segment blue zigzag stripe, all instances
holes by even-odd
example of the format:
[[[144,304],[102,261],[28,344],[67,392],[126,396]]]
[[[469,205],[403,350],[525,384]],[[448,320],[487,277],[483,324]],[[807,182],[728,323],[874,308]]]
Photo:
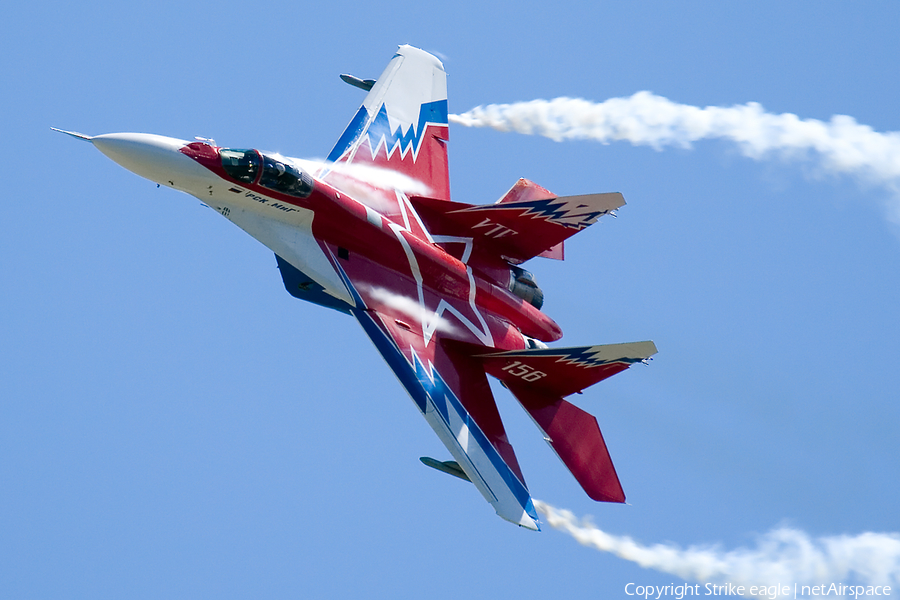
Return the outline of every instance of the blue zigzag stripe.
[[[373,317],[365,310],[351,309],[351,313],[355,316],[423,414],[427,411],[427,403],[430,398],[435,407],[449,430],[451,408],[459,415],[468,428],[471,437],[478,444],[513,495],[529,516],[537,523],[538,519],[528,490],[506,463],[437,371],[433,368],[431,378],[425,367],[416,355],[414,365],[411,365],[390,337],[376,323]]]
[[[421,104],[417,125],[409,128],[406,133],[402,133],[402,125],[392,132],[386,106],[383,104],[367,129],[364,129],[369,116],[365,106],[361,107],[327,158],[331,162],[337,161],[350,148],[362,142],[364,137],[368,137],[373,153],[383,138],[390,156],[395,147],[399,146],[401,155],[405,155],[412,148],[414,159],[418,154],[427,124],[448,125],[448,104],[447,99]]]
[[[495,354],[493,356],[532,358],[537,357],[556,358],[560,361],[571,363],[587,367],[596,367],[615,363],[632,364],[643,362],[644,358],[624,357],[618,357],[606,360],[599,358],[599,353],[592,347],[585,347],[581,348],[567,348],[565,352],[555,349],[528,350],[524,352],[515,351]]]
[[[573,210],[566,207],[566,202],[560,202],[557,198],[514,202],[497,205],[487,205],[479,208],[494,210],[525,209],[521,216],[540,216],[554,223],[568,228],[583,229],[591,224],[608,211],[602,210],[589,211],[582,214],[572,214]],[[574,218],[580,219],[579,223],[569,223],[562,220]]]

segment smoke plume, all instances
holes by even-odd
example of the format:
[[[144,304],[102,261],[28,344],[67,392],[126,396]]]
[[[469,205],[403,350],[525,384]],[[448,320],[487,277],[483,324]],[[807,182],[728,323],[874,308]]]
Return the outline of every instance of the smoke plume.
[[[459,115],[450,115],[451,122],[470,127],[490,127],[498,130],[545,136],[554,140],[592,140],[607,144],[613,141],[627,141],[635,145],[647,145],[659,150],[667,146],[690,147],[693,142],[706,139],[720,139],[734,142],[744,155],[757,160],[773,155],[789,159],[807,157],[817,159],[817,165],[826,172],[853,176],[864,182],[885,186],[896,199],[900,194],[900,132],[880,133],[848,116],[836,115],[827,122],[814,119],[800,119],[797,115],[768,113],[757,103],[723,107],[708,106],[704,108],[676,103],[645,90],[626,98],[614,98],[598,103],[582,99],[563,98],[481,106]],[[900,201],[891,206],[893,220],[900,221]]]
[[[816,585],[836,583],[880,586],[889,585],[895,590],[900,586],[900,534],[872,533],[813,538],[800,530],[785,528],[775,529],[759,537],[755,548],[741,548],[726,551],[716,546],[692,546],[685,549],[672,544],[643,545],[629,537],[609,534],[599,529],[588,520],[579,520],[569,511],[556,508],[544,502],[535,500],[535,508],[544,515],[549,525],[570,535],[583,545],[610,553],[644,567],[675,575],[685,580],[703,583],[731,583],[744,586],[783,585]]]
[[[414,321],[426,324],[431,329],[450,334],[458,334],[457,328],[440,313],[428,309],[412,298],[395,293],[383,287],[367,286],[360,286],[370,293],[374,299],[382,303],[386,306],[404,314]]]

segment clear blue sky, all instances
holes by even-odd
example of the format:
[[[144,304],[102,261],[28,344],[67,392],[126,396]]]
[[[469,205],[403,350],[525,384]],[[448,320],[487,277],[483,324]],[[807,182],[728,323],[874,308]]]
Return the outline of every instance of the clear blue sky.
[[[500,520],[472,487],[422,466],[418,456],[446,458],[444,449],[352,318],[295,300],[284,292],[272,253],[197,201],[129,174],[88,145],[50,131],[51,125],[92,134],[129,131],[215,138],[222,146],[263,148],[302,158],[325,157],[364,97],[337,74],[377,77],[399,44],[409,43],[440,55],[448,73],[451,113],[483,104],[571,96],[600,101],[646,89],[680,103],[702,106],[759,102],[769,111],[825,120],[844,113],[879,131],[900,131],[900,5],[893,2],[500,2],[362,4],[345,2],[191,3],[167,1],[148,3],[12,3],[0,25],[3,204],[0,240],[0,597],[15,598],[624,598],[625,583],[664,584],[679,580],[582,547],[558,531],[527,532]],[[572,238],[565,262],[529,262],[546,294],[545,310],[562,325],[567,345],[654,340],[661,351],[649,367],[636,367],[578,396],[579,405],[597,415],[631,506],[595,504],[586,497],[512,398],[498,387],[500,407],[533,495],[645,543],[753,545],[757,535],[786,523],[815,536],[900,531],[900,368],[900,228],[884,218],[891,191],[823,171],[813,160],[750,160],[725,141],[661,151],[620,143],[569,142],[453,126],[450,147],[452,193],[459,202],[491,203],[521,176],[562,195],[620,190],[628,203],[618,214]]]

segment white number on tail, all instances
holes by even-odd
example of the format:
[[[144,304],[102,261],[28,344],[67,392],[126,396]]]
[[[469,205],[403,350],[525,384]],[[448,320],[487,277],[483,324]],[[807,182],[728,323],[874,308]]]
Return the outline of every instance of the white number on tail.
[[[514,361],[502,369],[511,375],[522,379],[528,382],[534,382],[546,376],[546,373],[536,370],[529,366],[521,363],[520,361]]]

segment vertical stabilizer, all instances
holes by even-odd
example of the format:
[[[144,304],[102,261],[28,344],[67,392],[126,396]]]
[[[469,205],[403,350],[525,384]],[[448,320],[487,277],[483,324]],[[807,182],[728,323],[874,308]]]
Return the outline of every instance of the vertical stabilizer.
[[[521,384],[509,386],[510,390],[543,432],[545,439],[550,445],[591,499],[598,501],[624,503],[625,495],[598,424],[595,417],[561,398],[536,393]]]
[[[414,178],[428,187],[430,197],[450,200],[449,177],[446,142],[449,134],[446,77],[442,64],[435,56],[405,44],[400,47],[384,71],[371,88],[362,105],[328,156],[329,161],[338,163],[365,164],[388,168]]]
[[[487,373],[498,378],[513,394],[543,432],[545,439],[591,498],[598,501],[624,503],[625,496],[598,423],[595,417],[563,399],[624,370],[636,363],[644,363],[658,351],[652,341],[630,343],[563,348],[542,348],[490,353],[477,355]]]

